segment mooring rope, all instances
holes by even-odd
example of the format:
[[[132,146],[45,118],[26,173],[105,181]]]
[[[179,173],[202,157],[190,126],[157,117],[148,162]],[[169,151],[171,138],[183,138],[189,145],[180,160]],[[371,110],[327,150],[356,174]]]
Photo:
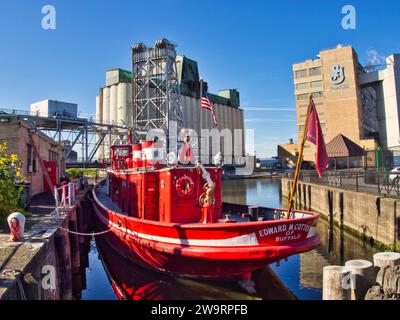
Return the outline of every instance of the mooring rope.
[[[26,295],[22,281],[22,278],[24,274],[22,271],[13,269],[7,269],[3,271],[3,276],[9,277],[7,276],[13,276],[15,279],[17,283],[18,291],[20,295],[21,300],[28,300]]]
[[[110,228],[106,230],[98,232],[94,232],[88,233],[73,231],[66,228],[60,227],[57,228],[64,231],[65,231],[72,234],[83,236],[90,236],[92,237],[102,235],[107,233],[111,231],[113,230]]]

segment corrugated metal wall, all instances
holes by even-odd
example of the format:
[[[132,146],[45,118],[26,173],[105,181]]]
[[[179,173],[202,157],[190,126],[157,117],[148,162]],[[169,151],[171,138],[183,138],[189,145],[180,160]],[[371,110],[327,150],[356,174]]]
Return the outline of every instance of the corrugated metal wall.
[[[101,89],[101,99],[96,97],[96,121],[104,123],[111,123],[122,124],[121,119],[129,125],[133,125],[132,88],[131,83],[121,83]],[[189,96],[181,96],[182,106],[182,112],[184,119],[184,128],[193,129],[199,134],[200,118],[200,111],[202,114],[202,129],[214,129],[211,113],[207,110],[202,110],[200,106],[200,100]],[[218,124],[218,130],[229,129],[232,135],[232,153],[234,150],[234,129],[242,129],[242,145],[244,145],[244,122],[242,109],[226,106],[215,102],[214,107]],[[108,139],[105,139],[104,145],[100,147],[97,156],[101,158],[108,155],[109,145]],[[209,145],[209,152],[212,159],[212,147],[210,138]],[[221,138],[220,147],[221,152],[224,153],[223,146],[223,141]]]

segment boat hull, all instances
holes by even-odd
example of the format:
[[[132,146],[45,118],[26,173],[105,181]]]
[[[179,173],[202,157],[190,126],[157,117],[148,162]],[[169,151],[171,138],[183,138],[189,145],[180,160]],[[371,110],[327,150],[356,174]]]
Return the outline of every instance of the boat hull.
[[[133,218],[114,212],[100,202],[93,190],[94,204],[98,232],[110,228],[110,232],[101,235],[118,253],[143,266],[176,276],[180,276],[211,279],[234,279],[248,277],[250,273],[289,256],[314,249],[320,244],[320,239],[315,230],[318,214],[306,212],[299,212],[304,216],[293,219],[267,221],[203,224],[167,224]]]

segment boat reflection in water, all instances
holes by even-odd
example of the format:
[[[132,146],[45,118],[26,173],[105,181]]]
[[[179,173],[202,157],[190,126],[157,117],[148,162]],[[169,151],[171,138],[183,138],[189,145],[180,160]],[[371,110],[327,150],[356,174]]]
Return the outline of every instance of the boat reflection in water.
[[[107,274],[112,287],[118,299],[127,300],[157,300],[180,299],[253,299],[257,297],[252,297],[241,291],[241,288],[234,282],[213,282],[212,286],[206,282],[190,280],[181,278],[174,278],[167,275],[143,268],[133,263],[120,255],[108,245],[106,241],[97,238],[96,244],[104,268]]]
[[[194,280],[185,278],[173,277],[136,265],[113,250],[106,241],[98,237],[96,244],[99,255],[113,290],[118,299],[123,300],[196,300],[200,299],[209,300],[216,299],[239,300],[262,299],[296,299],[273,273],[270,268],[266,268],[258,271],[253,274],[253,278],[256,283],[257,295],[251,295],[241,288],[237,282],[233,281],[208,281]]]

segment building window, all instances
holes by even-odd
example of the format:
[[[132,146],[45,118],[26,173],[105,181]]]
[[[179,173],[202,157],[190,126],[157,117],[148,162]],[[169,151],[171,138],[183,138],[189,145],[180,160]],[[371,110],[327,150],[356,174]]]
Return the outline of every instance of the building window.
[[[49,161],[58,161],[58,156],[57,152],[53,151],[54,150],[49,150]]]
[[[36,156],[34,152],[32,155],[32,172],[35,173],[36,173]]]
[[[305,100],[309,98],[309,94],[301,94],[297,95],[297,100]]]
[[[319,81],[313,81],[310,83],[311,87],[319,87],[323,86],[323,81],[321,80]]]
[[[26,167],[26,171],[32,173],[36,172],[36,157],[35,155],[31,144],[27,144],[27,156]]]
[[[297,107],[301,108],[306,108],[309,106],[306,104],[302,104]]]
[[[308,83],[306,82],[304,83],[302,83],[296,84],[296,89],[304,89],[308,88]]]
[[[32,166],[31,168],[32,162],[32,146],[29,144],[27,144],[27,153],[26,170],[28,172],[32,172]]]
[[[313,98],[322,98],[323,96],[323,92],[319,91],[321,92],[313,92],[312,94]]]
[[[303,70],[299,70],[295,71],[295,77],[296,79],[301,78],[307,77],[308,75],[307,69],[301,69]]]
[[[314,67],[316,68],[311,68],[310,71],[310,76],[312,76],[321,75],[322,73],[322,68],[320,67]]]
[[[301,131],[301,133],[304,129],[304,125],[299,125],[299,131]]]
[[[324,130],[326,129],[326,123],[320,123],[321,129]]]

